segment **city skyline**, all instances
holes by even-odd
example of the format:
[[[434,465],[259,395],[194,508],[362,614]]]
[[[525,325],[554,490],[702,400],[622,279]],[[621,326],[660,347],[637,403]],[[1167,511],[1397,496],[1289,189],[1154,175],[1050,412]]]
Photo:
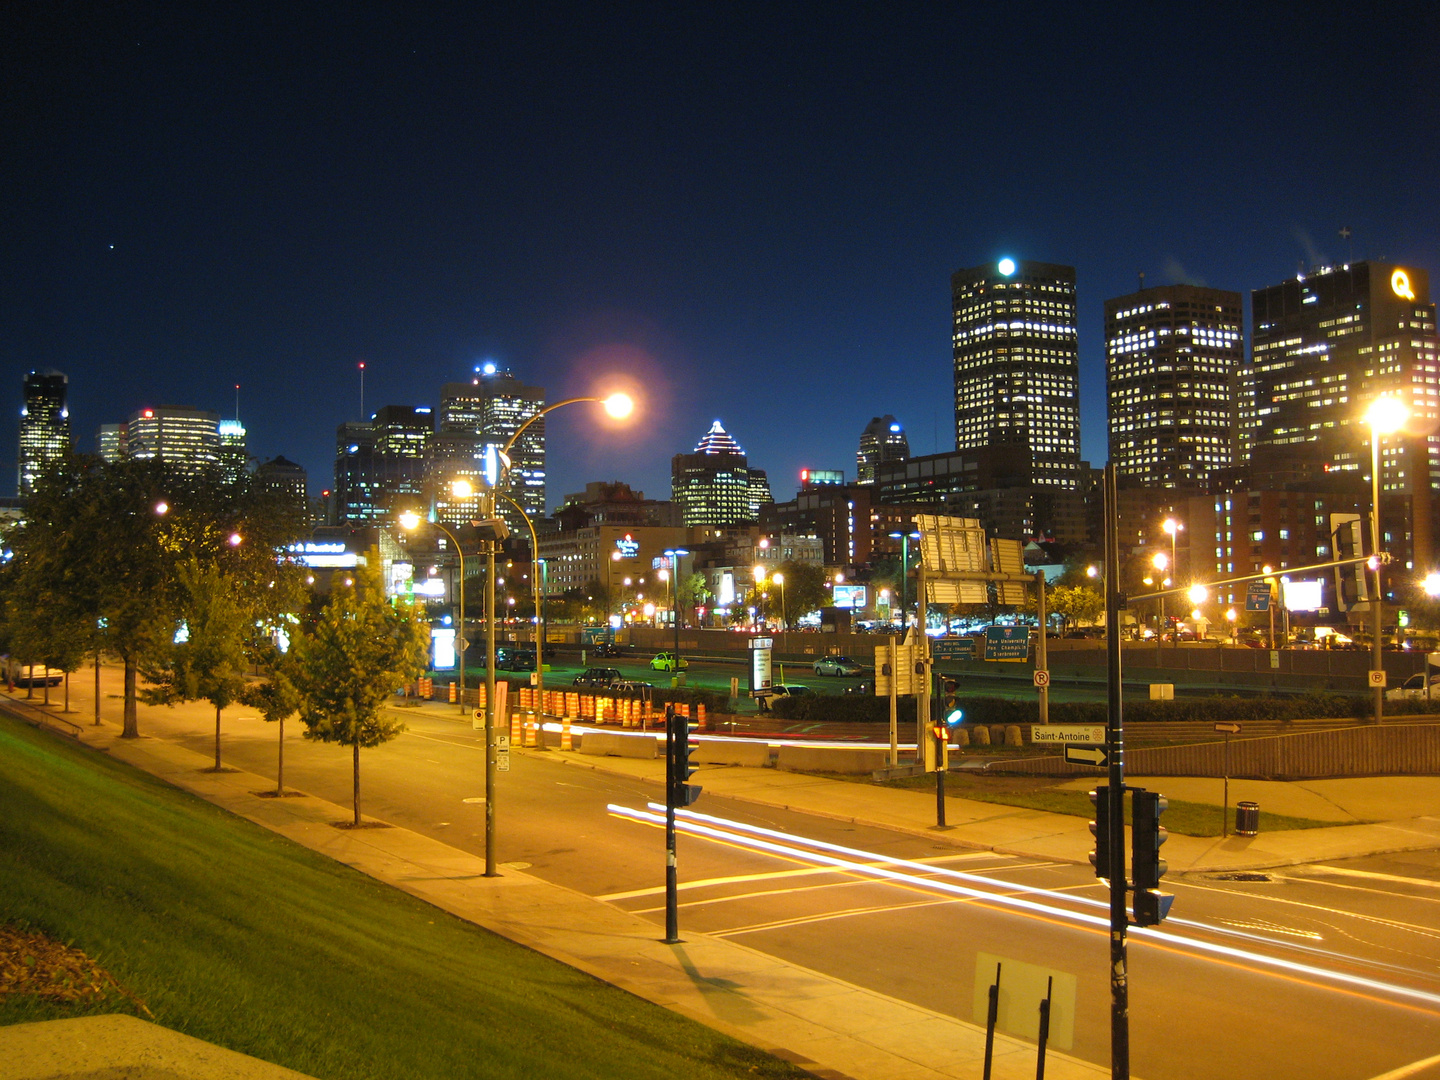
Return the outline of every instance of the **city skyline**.
[[[1411,42],[1436,25],[1433,14],[1365,14],[1365,34],[1343,32],[1348,16],[1304,21],[1239,10],[1165,15],[1170,54],[1147,48],[1154,27],[1123,12],[939,13],[839,9],[821,34],[800,6],[763,14],[673,13],[660,24],[639,16],[403,13],[363,3],[342,19],[317,6],[144,18],[116,11],[73,24],[42,10],[5,16],[17,53],[13,115],[19,153],[2,167],[12,256],[1,273],[12,408],[0,413],[0,459],[13,464],[21,378],[32,368],[66,372],[77,446],[138,408],[175,404],[233,415],[235,383],[253,456],[299,461],[317,491],[331,483],[335,429],[387,405],[438,405],[437,390],[492,359],[556,400],[594,392],[606,370],[623,369],[643,393],[629,433],[603,431],[577,408],[555,415],[547,429],[549,505],[592,480],[624,480],[654,498],[668,495],[670,457],[718,418],[788,499],[803,468],[854,471],[855,442],[873,415],[894,414],[917,456],[953,449],[948,280],[958,270],[1008,257],[1077,268],[1081,458],[1097,466],[1106,458],[1103,303],[1147,284],[1193,283],[1237,291],[1248,295],[1293,276],[1299,265],[1378,259],[1440,269],[1440,212],[1431,193],[1437,92]],[[1328,76],[1344,93],[1299,91]]]

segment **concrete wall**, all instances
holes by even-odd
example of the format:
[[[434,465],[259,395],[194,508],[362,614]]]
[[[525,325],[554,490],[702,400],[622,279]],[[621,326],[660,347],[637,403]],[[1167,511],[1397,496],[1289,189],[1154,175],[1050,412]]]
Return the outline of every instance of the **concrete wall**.
[[[888,751],[881,749],[869,750],[839,747],[833,748],[818,748],[784,745],[779,748],[777,767],[781,770],[803,772],[824,772],[846,774],[869,775],[888,763]]]
[[[770,758],[770,747],[763,743],[739,742],[708,740],[700,740],[692,754],[692,759],[696,764],[740,766],[758,768],[768,765]]]
[[[579,753],[600,756],[612,756],[651,759],[659,756],[659,743],[653,735],[630,735],[608,732],[597,732],[591,731],[579,735]]]

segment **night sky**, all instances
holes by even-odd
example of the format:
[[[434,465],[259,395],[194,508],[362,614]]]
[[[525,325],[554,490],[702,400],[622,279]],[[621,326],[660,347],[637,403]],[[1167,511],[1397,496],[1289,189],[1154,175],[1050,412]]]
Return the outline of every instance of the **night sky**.
[[[96,429],[146,405],[177,404],[234,415],[236,383],[253,455],[299,460],[315,493],[331,484],[335,425],[362,417],[358,362],[365,361],[364,413],[386,404],[438,405],[439,387],[491,359],[560,398],[608,391],[616,374],[640,388],[641,412],[629,432],[606,430],[586,405],[549,417],[550,506],[591,480],[625,480],[654,498],[668,498],[670,455],[690,450],[717,417],[787,500],[803,467],[855,470],[856,440],[872,415],[894,413],[917,454],[953,449],[948,275],[1004,255],[1074,265],[1079,273],[1082,453],[1095,466],[1106,458],[1102,302],[1138,287],[1187,280],[1247,293],[1295,273],[1300,263],[1386,258],[1440,272],[1440,80],[1434,64],[1440,24],[1428,5],[1186,5],[1177,11],[1092,5],[894,5],[77,4],[15,2],[2,14],[4,156],[0,158],[0,386],[0,493],[12,491],[22,376],[34,367],[68,373],[77,448],[93,452]]]

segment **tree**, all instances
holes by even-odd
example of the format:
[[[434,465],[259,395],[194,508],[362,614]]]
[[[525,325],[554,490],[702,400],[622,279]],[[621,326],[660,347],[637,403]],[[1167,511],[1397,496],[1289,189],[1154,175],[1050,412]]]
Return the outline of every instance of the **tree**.
[[[179,626],[168,644],[158,646],[141,668],[149,686],[139,694],[146,703],[172,705],[181,701],[205,699],[215,705],[215,771],[221,771],[221,711],[237,702],[245,685],[245,645],[256,619],[235,590],[230,579],[217,565],[202,565],[194,557],[180,568],[177,575],[180,593]]]
[[[49,618],[85,644],[85,652],[108,650],[124,664],[124,737],[137,737],[137,678],[140,664],[171,648],[186,594],[178,575],[189,559],[221,570],[241,607],[261,614],[283,608],[294,591],[288,584],[299,571],[283,563],[283,554],[304,527],[291,502],[259,489],[248,476],[228,480],[214,470],[188,473],[158,460],[127,460],[109,464],[93,458],[71,457],[57,463],[39,482],[26,507],[25,518],[7,537],[14,555],[13,581],[20,595],[44,598]]]
[[[391,694],[426,670],[428,629],[412,604],[397,609],[385,598],[377,571],[360,567],[351,586],[339,585],[322,611],[312,633],[297,637],[291,646],[294,657],[293,681],[299,698],[299,711],[307,739],[349,746],[353,749],[354,825],[360,826],[360,748],[380,745],[402,733],[405,724],[382,714],[382,707]]]
[[[679,583],[677,604],[681,612],[689,611],[693,622],[695,612],[700,606],[708,604],[713,597],[704,574],[695,572]]]
[[[282,652],[272,640],[263,662],[268,675],[264,681],[247,684],[242,691],[240,700],[248,706],[256,709],[265,721],[278,723],[277,772],[277,786],[275,794],[278,798],[284,795],[283,772],[284,720],[299,710],[301,703],[300,695],[294,680],[294,657],[292,652]]]
[[[1047,610],[1063,619],[1066,626],[1083,622],[1093,623],[1104,610],[1104,599],[1098,591],[1083,585],[1071,586],[1061,585],[1047,590],[1046,601]]]
[[[784,577],[784,596],[787,621],[792,624],[801,616],[816,611],[830,603],[830,594],[825,587],[827,578],[824,567],[787,560],[778,568]]]

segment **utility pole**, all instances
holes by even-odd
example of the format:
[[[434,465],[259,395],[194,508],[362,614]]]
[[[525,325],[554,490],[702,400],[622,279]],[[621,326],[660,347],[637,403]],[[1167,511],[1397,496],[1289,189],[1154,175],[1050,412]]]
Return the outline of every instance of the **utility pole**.
[[[1118,503],[1114,462],[1106,465],[1104,476],[1105,595],[1107,636],[1107,709],[1106,746],[1108,760],[1107,815],[1110,898],[1110,956],[1112,1080],[1129,1080],[1128,980],[1127,941],[1128,924],[1124,830],[1123,716],[1121,659],[1118,530]]]

